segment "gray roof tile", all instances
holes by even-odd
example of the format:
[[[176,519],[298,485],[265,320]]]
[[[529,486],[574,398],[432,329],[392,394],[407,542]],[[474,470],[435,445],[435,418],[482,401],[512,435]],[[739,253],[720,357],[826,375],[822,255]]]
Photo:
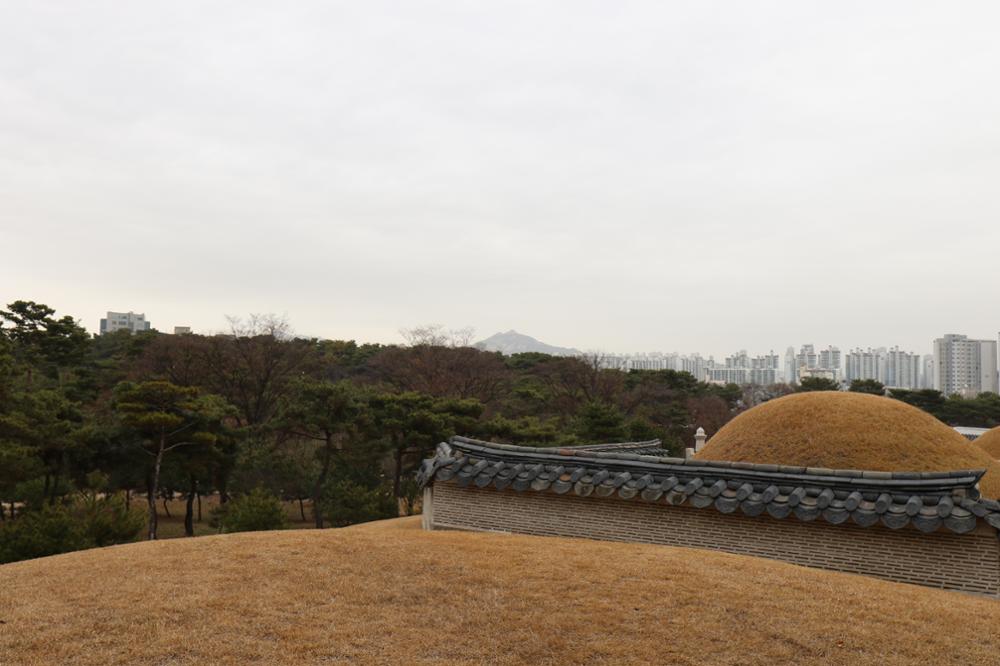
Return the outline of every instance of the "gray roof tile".
[[[947,472],[884,472],[676,459],[657,455],[647,455],[653,443],[641,442],[558,448],[537,448],[497,444],[459,437],[440,444],[434,457],[424,461],[417,475],[420,483],[446,482],[519,491],[573,493],[582,496],[613,497],[690,506],[730,513],[738,510],[749,516],[766,515],[780,519],[794,513],[798,520],[823,520],[836,525],[850,520],[866,528],[881,522],[894,530],[910,525],[928,533],[944,527],[960,534],[975,529],[979,518],[1000,531],[1000,502],[979,498],[977,483],[985,470],[958,470]]]

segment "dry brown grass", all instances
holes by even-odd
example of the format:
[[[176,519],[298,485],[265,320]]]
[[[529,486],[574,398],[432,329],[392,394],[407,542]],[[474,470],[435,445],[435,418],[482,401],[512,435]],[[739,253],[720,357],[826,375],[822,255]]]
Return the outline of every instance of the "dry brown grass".
[[[0,566],[0,661],[6,666],[26,664],[468,663],[881,664],[996,664],[1000,658],[1000,601],[808,569],[774,561],[668,547],[555,538],[419,531],[416,517],[339,530],[251,533],[125,545]]]
[[[717,432],[698,455],[701,459],[884,471],[948,471],[962,469],[988,469],[980,485],[982,493],[990,497],[1000,497],[1000,464],[946,425],[924,411],[897,400],[867,394],[843,392],[806,392],[779,398],[753,408],[735,418]]]
[[[973,442],[994,459],[1000,460],[1000,427],[996,427],[988,431],[978,438]]]

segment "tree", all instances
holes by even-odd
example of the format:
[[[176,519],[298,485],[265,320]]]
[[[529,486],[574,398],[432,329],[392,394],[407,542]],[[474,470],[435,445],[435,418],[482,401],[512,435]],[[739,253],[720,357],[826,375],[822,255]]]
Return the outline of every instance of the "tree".
[[[505,393],[509,372],[500,353],[483,351],[465,346],[446,346],[421,344],[410,347],[392,347],[384,349],[371,360],[370,369],[376,378],[403,392],[415,391],[440,398],[474,399],[486,404],[492,403]]]
[[[14,357],[25,366],[28,387],[33,384],[34,369],[38,368],[51,378],[62,380],[61,369],[82,363],[90,339],[85,330],[70,316],[64,316],[58,319],[54,318],[55,310],[46,305],[30,301],[18,300],[8,305],[9,310],[0,310],[0,332],[13,343]]]
[[[16,490],[19,484],[28,479],[35,478],[42,474],[43,468],[42,462],[35,453],[34,449],[11,442],[0,439],[0,520],[6,520],[6,510],[4,506],[4,500],[10,503],[10,519],[15,517]]]
[[[426,346],[431,347],[446,347],[457,348],[470,346],[475,331],[473,327],[445,330],[441,324],[426,324],[407,329],[401,329],[400,334],[410,347]]]
[[[834,380],[821,377],[805,377],[800,380],[797,392],[822,391],[838,391],[840,387],[839,383]]]
[[[396,501],[384,485],[364,485],[347,478],[342,478],[334,481],[325,489],[322,501],[324,513],[329,516],[330,523],[336,527],[343,527],[354,524],[398,516],[398,507]]]
[[[713,435],[733,417],[734,412],[722,397],[714,395],[699,395],[687,399],[686,404],[687,411],[690,415],[690,421],[682,436],[680,449],[692,446],[697,428],[701,426],[709,437]]]
[[[885,385],[873,379],[856,379],[851,382],[848,390],[851,392],[864,393],[876,395],[885,395]]]
[[[552,418],[544,420],[534,416],[527,416],[513,419],[502,416],[498,416],[478,425],[477,434],[490,440],[505,443],[528,446],[543,446],[570,445],[578,443],[577,436],[562,427],[557,419]]]
[[[941,391],[930,389],[913,390],[897,389],[889,389],[889,397],[900,400],[919,408],[939,418],[943,415],[947,400]]]
[[[219,396],[201,395],[198,389],[190,387],[180,387],[165,381],[150,381],[137,384],[124,382],[116,388],[115,409],[123,424],[134,433],[142,450],[152,458],[147,491],[149,518],[148,538],[153,541],[157,535],[157,515],[155,502],[158,494],[161,471],[165,454],[183,446],[208,445],[216,441],[226,418],[232,415],[232,408]]]
[[[17,520],[7,521],[0,529],[0,564],[85,549],[135,541],[144,523],[141,513],[129,510],[121,496],[94,491],[78,494],[65,503],[42,505],[23,512]]]
[[[315,526],[319,529],[324,527],[323,513],[320,497],[328,477],[336,450],[343,447],[344,440],[357,433],[364,412],[362,408],[363,397],[355,387],[347,382],[332,383],[327,381],[301,380],[295,383],[284,405],[283,414],[284,425],[293,435],[321,442],[318,454],[320,464],[312,495]]]
[[[399,500],[404,499],[402,484],[403,475],[408,468],[432,452],[435,446],[455,433],[457,429],[473,430],[482,410],[482,405],[474,400],[437,399],[431,396],[415,392],[398,393],[384,393],[373,396],[370,400],[375,431],[389,440],[393,458],[393,495]]]
[[[122,495],[108,492],[108,477],[100,473],[90,473],[87,478],[87,488],[78,493],[71,507],[81,524],[87,543],[86,547],[101,547],[134,541],[143,528],[145,521],[141,510],[130,508]]]
[[[16,521],[9,521],[0,528],[0,564],[79,550],[87,547],[88,543],[79,520],[62,506],[46,506],[41,509],[24,513]]]
[[[570,357],[559,358],[535,366],[533,373],[548,394],[547,409],[554,410],[565,419],[569,419],[585,405],[592,402],[615,404],[619,402],[626,385],[627,374],[620,371],[606,368],[606,358],[598,354],[584,358]]]
[[[215,520],[221,532],[225,533],[273,530],[283,529],[287,527],[288,519],[281,501],[276,497],[265,490],[258,488],[247,494],[242,495],[217,509]]]
[[[725,399],[716,394],[716,387],[699,382],[689,373],[670,370],[640,370],[628,372],[625,379],[625,391],[618,400],[625,414],[633,420],[629,427],[632,440],[645,431],[658,432],[654,437],[660,438],[665,448],[676,451],[682,450],[684,441],[689,441],[696,426],[712,427],[708,420],[725,422],[732,415]],[[636,423],[636,418],[646,422],[649,427],[643,427]],[[717,387],[726,391],[728,387]]]
[[[625,440],[627,436],[627,430],[624,415],[616,406],[596,401],[592,401],[585,405],[578,416],[576,429],[579,436],[585,443],[598,443],[619,442]]]
[[[294,338],[288,322],[273,315],[251,315],[248,319],[230,318],[230,334],[208,337],[206,348],[201,356],[205,374],[204,387],[208,390],[223,396],[236,408],[239,425],[255,430],[267,425],[276,415],[282,398],[287,392],[292,379],[301,375],[308,365],[314,349],[310,341]]]
[[[78,444],[77,434],[82,417],[76,404],[68,400],[60,389],[38,389],[15,394],[6,413],[0,413],[0,438],[18,447],[22,453],[29,451],[41,461],[43,466],[45,496],[51,504],[60,493],[61,481],[65,478],[69,452]]]

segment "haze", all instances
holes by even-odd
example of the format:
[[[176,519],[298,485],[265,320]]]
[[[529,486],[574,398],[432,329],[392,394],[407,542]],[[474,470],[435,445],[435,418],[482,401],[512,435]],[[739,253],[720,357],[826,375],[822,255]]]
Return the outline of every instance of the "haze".
[[[1000,116],[998,5],[988,2],[855,2],[535,3],[3,2],[0,18],[0,300],[34,299],[76,316],[92,331],[107,309],[144,311],[158,329],[221,330],[226,313],[279,312],[302,334],[395,343],[399,328],[429,322],[476,327],[480,337],[513,327],[552,344],[612,351],[782,351],[788,344],[895,345],[927,354],[932,339],[948,331],[995,339],[998,331]]]

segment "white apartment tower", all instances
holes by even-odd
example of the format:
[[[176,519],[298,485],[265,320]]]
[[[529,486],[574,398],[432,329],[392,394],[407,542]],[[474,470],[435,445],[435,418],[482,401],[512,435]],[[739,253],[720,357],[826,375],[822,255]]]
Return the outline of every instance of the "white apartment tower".
[[[846,356],[846,369],[845,376],[847,381],[862,380],[870,379],[885,383],[885,369],[884,358],[885,348],[875,349],[869,348],[865,350],[858,348],[849,352]]]
[[[131,312],[124,313],[108,311],[106,318],[100,319],[100,334],[110,333],[119,330],[129,330],[133,335],[137,332],[151,330],[151,323],[146,319],[144,314],[138,314]]]
[[[834,371],[835,375],[839,375],[842,367],[841,360],[841,352],[838,347],[831,346],[819,352],[819,358],[818,367],[822,369]]]
[[[903,351],[896,347],[889,349],[882,347],[875,349],[855,349],[846,354],[846,379],[850,381],[870,379],[878,381],[889,388],[912,389],[921,388],[921,379],[923,367],[920,355]]]
[[[933,345],[934,365],[934,388],[948,395],[957,394],[971,397],[983,392],[998,392],[998,371],[997,340],[973,340],[964,335],[947,334],[943,337],[935,340]]]
[[[927,354],[922,357],[922,363],[923,363],[920,388],[924,389],[934,389],[934,358],[932,354]]]
[[[921,364],[921,358],[918,354],[902,351],[896,346],[886,352],[885,361],[885,370],[883,384],[890,388],[915,389],[920,388]]]
[[[789,384],[795,384],[798,380],[798,367],[796,363],[796,355],[793,347],[789,346],[785,352],[784,365],[784,381]]]

